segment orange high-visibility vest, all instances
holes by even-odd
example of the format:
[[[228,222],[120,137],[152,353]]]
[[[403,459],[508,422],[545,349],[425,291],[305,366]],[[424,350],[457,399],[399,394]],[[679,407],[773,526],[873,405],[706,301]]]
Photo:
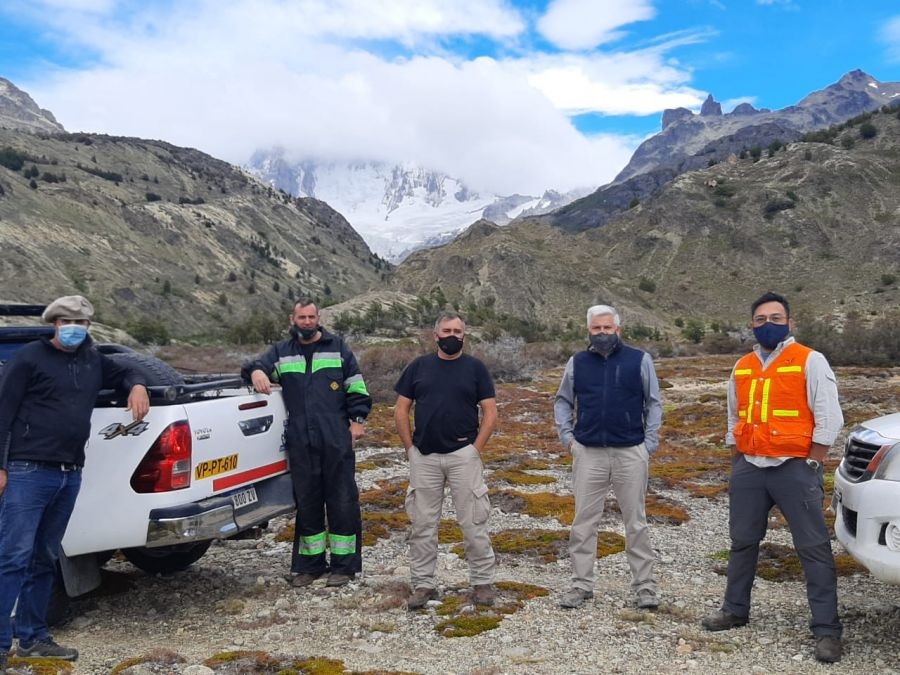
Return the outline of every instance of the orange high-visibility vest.
[[[808,357],[813,350],[797,343],[791,343],[764,369],[757,355],[753,352],[740,359],[733,370],[739,420],[733,431],[738,451],[746,454],[779,457],[809,457],[815,421],[807,401],[805,368]]]

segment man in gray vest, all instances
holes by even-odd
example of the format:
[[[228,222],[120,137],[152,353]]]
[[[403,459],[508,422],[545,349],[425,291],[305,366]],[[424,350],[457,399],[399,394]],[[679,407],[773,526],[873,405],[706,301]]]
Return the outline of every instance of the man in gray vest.
[[[653,570],[656,556],[650,542],[645,511],[649,459],[658,447],[658,432],[662,419],[659,386],[651,357],[644,351],[622,344],[619,314],[610,305],[595,305],[586,312],[590,345],[569,359],[555,399],[554,414],[560,441],[573,454],[572,471],[576,513],[570,534],[569,551],[572,564],[572,588],[561,596],[559,605],[564,608],[577,608],[593,596],[598,529],[607,494],[612,486],[622,515],[626,533],[626,554],[631,569],[636,608],[654,610],[659,607]]]

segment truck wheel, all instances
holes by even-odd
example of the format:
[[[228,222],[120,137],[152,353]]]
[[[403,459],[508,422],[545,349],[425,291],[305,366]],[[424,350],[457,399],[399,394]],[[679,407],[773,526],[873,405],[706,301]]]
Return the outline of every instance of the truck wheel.
[[[184,384],[184,379],[176,370],[161,360],[148,355],[132,351],[107,353],[108,358],[118,362],[128,364],[144,377],[149,386],[162,386]]]
[[[211,540],[166,547],[160,547],[152,548],[142,547],[123,549],[122,552],[126,559],[141,570],[151,574],[167,574],[185,569],[202,557],[211,545]]]

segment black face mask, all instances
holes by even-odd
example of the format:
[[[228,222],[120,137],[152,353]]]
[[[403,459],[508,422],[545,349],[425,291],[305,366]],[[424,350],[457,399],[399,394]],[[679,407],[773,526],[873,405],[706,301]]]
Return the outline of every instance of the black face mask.
[[[290,333],[295,339],[308,341],[314,337],[318,331],[318,327],[310,328],[300,328],[293,324],[290,329]]]
[[[447,355],[452,356],[460,352],[463,347],[463,340],[455,335],[440,337],[437,341],[439,348]]]
[[[590,344],[589,349],[606,357],[611,354],[619,343],[619,337],[617,333],[609,334],[604,334],[589,335]]]

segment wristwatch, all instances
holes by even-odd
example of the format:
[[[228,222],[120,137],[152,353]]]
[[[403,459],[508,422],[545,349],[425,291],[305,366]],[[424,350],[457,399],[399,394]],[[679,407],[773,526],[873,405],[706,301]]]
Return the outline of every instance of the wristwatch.
[[[805,460],[807,465],[817,472],[821,465],[820,461],[810,458],[808,458]]]
[[[366,422],[366,418],[359,416],[358,416],[354,418],[353,417],[351,421],[359,424],[365,424]]]

